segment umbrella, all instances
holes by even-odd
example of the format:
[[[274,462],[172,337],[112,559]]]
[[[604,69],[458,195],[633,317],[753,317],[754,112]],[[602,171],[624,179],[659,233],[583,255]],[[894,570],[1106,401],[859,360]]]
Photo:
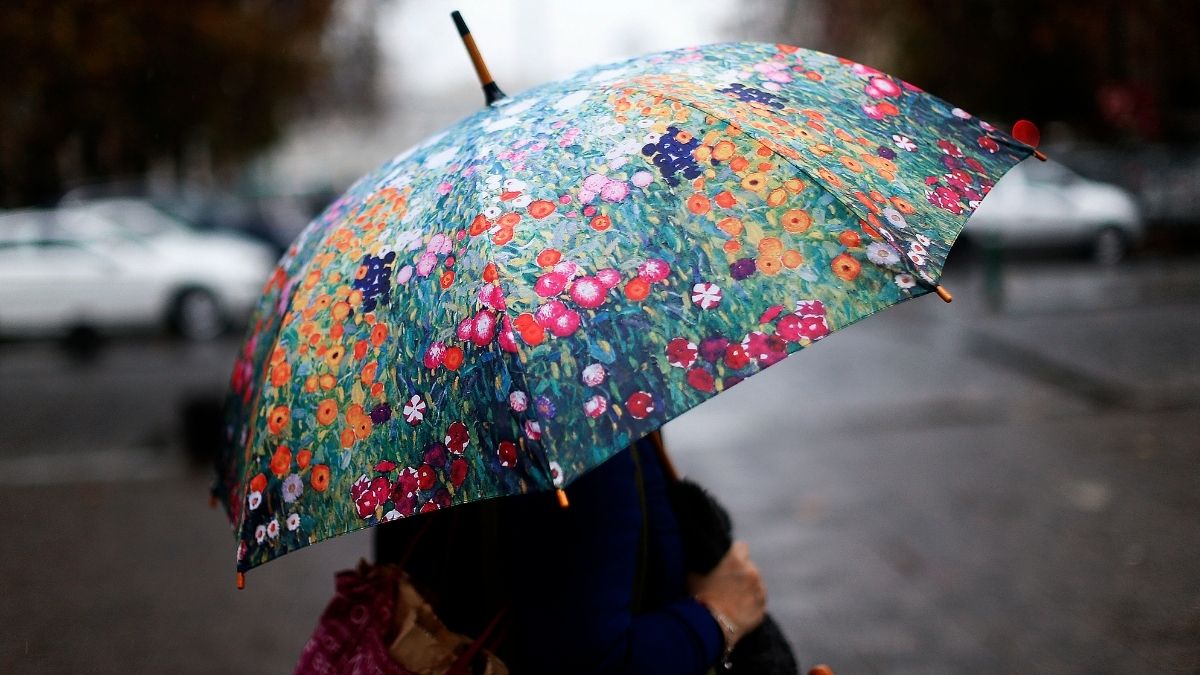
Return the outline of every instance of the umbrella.
[[[498,496],[557,490],[561,499],[572,480],[675,417],[795,352],[879,310],[931,292],[951,298],[937,283],[948,252],[967,219],[1001,174],[1035,150],[965,111],[871,67],[815,51],[777,44],[735,43],[675,50],[602,66],[505,98],[481,67],[490,106],[412,148],[360,179],[303,231],[267,283],[232,375],[224,450],[214,491],[236,527],[238,573],[322,539],[386,521]]]

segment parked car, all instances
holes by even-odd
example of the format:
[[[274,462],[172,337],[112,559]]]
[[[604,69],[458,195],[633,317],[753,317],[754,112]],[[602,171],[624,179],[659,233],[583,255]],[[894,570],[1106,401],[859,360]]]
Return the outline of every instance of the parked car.
[[[222,333],[231,322],[247,316],[274,264],[274,254],[267,245],[229,233],[202,233],[138,199],[111,199],[77,203],[51,210],[21,210],[0,214],[0,334],[20,336],[59,336],[81,328],[101,331],[166,325],[185,338],[195,340],[211,339]]]
[[[1087,246],[1098,263],[1113,264],[1123,259],[1144,236],[1143,219],[1134,197],[1121,187],[1086,179],[1053,160],[1044,162],[1029,159],[1016,166],[998,182],[968,222],[964,232],[974,245],[998,244],[1005,247]]]

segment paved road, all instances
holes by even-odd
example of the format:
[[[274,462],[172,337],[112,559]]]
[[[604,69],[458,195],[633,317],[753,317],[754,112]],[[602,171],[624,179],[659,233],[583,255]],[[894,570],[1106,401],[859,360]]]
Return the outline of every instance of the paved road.
[[[1046,264],[1009,270],[1001,309],[989,309],[976,269],[948,275],[955,304],[924,297],[854,326],[671,423],[666,436],[683,471],[709,485],[728,503],[770,584],[771,606],[805,661],[829,661],[841,672],[1200,672],[1200,446],[1194,429],[1200,413],[1200,261],[1150,261],[1104,273],[1085,265]],[[332,588],[332,572],[368,553],[369,537],[354,534],[299,552],[251,575],[247,591],[232,589],[232,539],[222,517],[205,505],[207,474],[188,467],[178,440],[181,404],[222,390],[234,341],[193,348],[146,340],[112,345],[90,363],[71,363],[47,345],[0,345],[0,409],[6,413],[0,440],[0,540],[6,543],[0,566],[0,672],[280,672],[288,669]]]

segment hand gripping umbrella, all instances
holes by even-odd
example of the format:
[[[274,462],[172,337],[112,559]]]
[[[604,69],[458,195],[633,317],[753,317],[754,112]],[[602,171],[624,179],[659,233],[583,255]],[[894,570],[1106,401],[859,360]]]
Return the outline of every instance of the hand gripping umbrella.
[[[1034,152],[1033,148],[904,81],[846,59],[781,44],[735,43],[676,50],[603,66],[506,98],[495,86],[466,35],[491,105],[395,158],[359,180],[301,233],[267,283],[233,373],[224,449],[215,490],[236,528],[238,573],[309,544],[370,525],[469,502],[522,493],[563,490],[575,479],[667,421],[829,334],[891,305],[932,292],[951,298],[937,283],[949,249],[970,215],[1004,171]]]

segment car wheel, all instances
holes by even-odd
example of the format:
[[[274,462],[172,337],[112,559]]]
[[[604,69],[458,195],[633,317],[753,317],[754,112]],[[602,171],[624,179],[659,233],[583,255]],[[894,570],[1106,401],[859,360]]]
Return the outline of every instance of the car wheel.
[[[219,303],[212,293],[203,289],[189,289],[179,294],[173,304],[169,321],[173,332],[184,339],[192,341],[204,341],[214,339],[222,334],[226,327],[224,315]]]
[[[1128,241],[1124,234],[1116,227],[1107,227],[1100,230],[1093,241],[1093,258],[1102,265],[1113,265],[1123,260],[1128,252]]]

